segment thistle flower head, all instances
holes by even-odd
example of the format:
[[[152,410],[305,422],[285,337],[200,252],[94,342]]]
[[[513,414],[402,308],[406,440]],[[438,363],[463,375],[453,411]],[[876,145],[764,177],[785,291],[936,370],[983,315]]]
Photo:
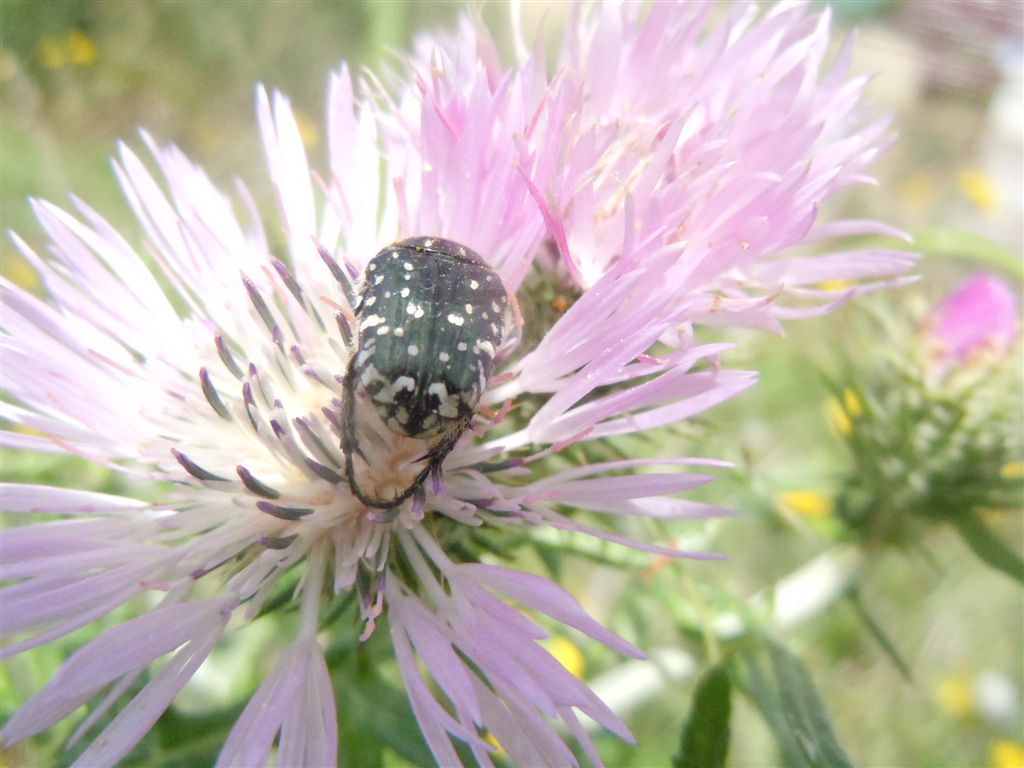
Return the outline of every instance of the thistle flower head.
[[[817,222],[819,203],[863,176],[886,133],[885,122],[866,119],[857,106],[862,80],[847,75],[849,48],[827,66],[828,19],[795,7],[738,10],[710,25],[706,7],[655,3],[649,11],[608,5],[577,10],[552,76],[539,52],[502,64],[486,31],[465,20],[457,37],[423,38],[395,81],[354,80],[345,66],[331,77],[327,103],[328,164],[311,170],[287,98],[258,89],[256,109],[279,218],[264,221],[243,185],[229,197],[179,151],[142,134],[150,162],[122,144],[114,170],[144,235],[133,244],[78,198],[71,213],[43,200],[31,203],[50,244],[47,258],[15,234],[14,242],[43,278],[45,300],[3,283],[3,377],[7,448],[81,456],[137,480],[169,484],[155,502],[66,488],[10,484],[3,489],[8,512],[57,516],[4,533],[4,631],[7,656],[48,643],[145,596],[152,607],[86,643],[2,729],[5,744],[36,735],[95,699],[76,740],[116,706],[121,708],[78,758],[80,765],[113,764],[145,734],[227,631],[259,614],[274,594],[293,593],[300,620],[293,640],[243,712],[220,753],[220,765],[264,764],[276,742],[278,764],[332,765],[339,747],[332,684],[318,634],[330,594],[356,597],[365,638],[385,614],[399,670],[426,742],[440,765],[458,764],[457,742],[481,765],[490,765],[495,739],[518,764],[576,764],[563,732],[599,763],[580,713],[626,739],[629,731],[595,695],[540,646],[543,615],[629,655],[639,651],[591,619],[565,589],[452,543],[463,531],[553,527],[671,556],[705,556],[627,535],[619,520],[707,517],[722,511],[674,496],[709,479],[683,469],[696,460],[634,458],[555,465],[546,459],[567,449],[672,424],[743,391],[755,374],[721,367],[725,344],[701,343],[695,326],[711,323],[776,328],[780,318],[818,314],[862,291],[892,282],[912,261],[900,250],[834,250],[836,238],[891,231],[872,221]],[[476,407],[456,432],[402,434],[381,421],[389,395],[397,401],[423,383],[349,376],[384,321],[368,320],[369,261],[391,243],[419,237],[448,239],[478,253],[509,294]],[[418,331],[403,354],[455,354],[467,337]],[[456,320],[422,317],[397,280],[377,299],[429,329]],[[529,312],[545,286],[570,296],[554,313]],[[122,696],[155,659],[169,658],[126,705]],[[441,416],[449,393],[425,388],[432,404],[417,416]],[[422,289],[425,272],[413,261],[409,287]]]
[[[830,418],[850,449],[854,464],[840,495],[839,514],[848,525],[868,541],[904,544],[921,536],[924,523],[950,523],[961,526],[985,511],[1019,509],[1021,488],[1020,369],[1018,356],[1010,353],[1019,340],[1016,298],[1007,283],[992,275],[973,276],[928,312],[923,321],[899,314],[884,331],[890,339],[890,353],[866,367],[831,401]],[[924,333],[910,331],[916,324]]]
[[[940,364],[962,363],[985,356],[997,358],[1005,354],[1018,339],[1019,329],[1019,313],[1017,299],[1011,287],[995,275],[980,273],[971,277],[934,308],[925,322],[925,328],[934,349],[934,353]]]

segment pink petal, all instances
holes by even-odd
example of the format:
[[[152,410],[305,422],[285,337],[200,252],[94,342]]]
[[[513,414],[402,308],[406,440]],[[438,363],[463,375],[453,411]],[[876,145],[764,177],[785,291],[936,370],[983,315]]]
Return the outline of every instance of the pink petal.
[[[78,758],[74,764],[80,768],[115,765],[122,758],[142,739],[168,707],[184,685],[189,681],[206,658],[220,637],[228,618],[229,613],[222,611],[219,620],[213,619],[172,658],[121,711]]]
[[[202,642],[214,642],[208,633],[211,627],[221,627],[229,604],[221,598],[197,602],[166,605],[102,633],[72,655],[45,686],[15,713],[0,732],[0,738],[7,744],[13,744],[46,729],[68,715],[117,678],[141,669],[157,658],[197,638],[206,638]]]
[[[457,572],[505,595],[532,609],[545,613],[560,622],[591,636],[621,654],[638,658],[643,657],[643,653],[596,622],[586,613],[575,598],[565,590],[542,577],[493,565],[466,563],[457,566]]]
[[[299,640],[286,650],[277,665],[252,698],[233,728],[219,754],[217,766],[255,766],[267,764],[271,749],[279,732],[281,736],[279,759],[283,765],[335,765],[337,758],[337,725],[331,684],[320,647],[314,640]],[[306,757],[313,761],[314,755],[321,762],[307,762]]]

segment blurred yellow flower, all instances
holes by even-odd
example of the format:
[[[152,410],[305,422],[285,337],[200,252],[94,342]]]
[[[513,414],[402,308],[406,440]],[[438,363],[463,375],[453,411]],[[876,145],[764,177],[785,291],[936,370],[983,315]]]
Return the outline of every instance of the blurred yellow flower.
[[[495,748],[494,756],[500,758],[504,759],[508,757],[507,753],[489,730],[483,734],[484,741],[485,740]]]
[[[838,399],[834,397],[829,397],[825,404],[825,416],[828,423],[840,436],[847,437],[852,433],[852,421],[842,405]]]
[[[1005,464],[999,469],[999,474],[1002,479],[1012,480],[1024,477],[1024,461],[1014,461]]]
[[[581,678],[585,667],[584,657],[577,646],[565,637],[556,635],[544,642],[545,647],[559,662],[563,667],[577,678]]]
[[[35,269],[31,267],[25,259],[17,255],[13,255],[5,261],[3,273],[5,277],[18,286],[29,290],[33,290],[38,287],[40,282],[38,273]]]
[[[96,62],[97,54],[97,47],[94,41],[81,30],[73,30],[67,34],[66,42],[68,50],[68,58],[71,64],[78,66],[88,66]]]
[[[997,190],[991,180],[982,170],[975,168],[963,168],[957,175],[957,189],[965,199],[985,214],[992,214],[999,208],[999,198]]]
[[[955,717],[967,717],[975,712],[976,706],[973,680],[966,672],[942,678],[936,686],[935,695],[939,707],[948,714]]]
[[[855,420],[860,418],[863,414],[863,405],[857,392],[848,387],[843,389],[843,404],[847,413],[851,419]]]
[[[30,425],[24,424],[14,424],[9,428],[13,431],[22,434],[38,437],[45,437],[46,435],[44,432]]]
[[[98,55],[98,50],[94,41],[83,31],[75,29],[63,35],[45,37],[40,40],[37,50],[43,66],[54,69],[70,65],[84,67],[94,64]]]
[[[306,148],[311,148],[316,146],[320,140],[320,130],[318,125],[315,121],[311,120],[303,113],[293,106],[293,111],[296,121],[301,139]]]
[[[805,517],[821,519],[831,517],[834,512],[834,505],[831,497],[818,491],[810,490],[796,490],[780,493],[777,498],[778,502],[784,509]]]
[[[1024,768],[1024,746],[1011,740],[996,740],[989,745],[989,761],[991,768]]]
[[[847,290],[856,285],[854,281],[847,279],[835,279],[833,280],[824,281],[818,284],[818,288],[821,290],[831,292],[838,292]]]

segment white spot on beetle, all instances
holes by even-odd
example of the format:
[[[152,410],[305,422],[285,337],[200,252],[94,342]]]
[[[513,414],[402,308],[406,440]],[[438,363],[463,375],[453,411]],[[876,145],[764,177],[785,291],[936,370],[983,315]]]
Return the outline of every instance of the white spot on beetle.
[[[447,362],[451,359],[449,353],[445,352],[441,351],[443,352],[440,352],[438,357],[441,362]]]
[[[403,337],[404,335],[404,328],[399,326],[394,329],[394,335],[397,337]]]
[[[403,298],[407,298],[408,297],[410,293],[410,288],[406,287],[401,290],[399,295]]]
[[[456,326],[460,327],[464,324],[465,320],[462,316],[455,313],[450,313],[447,317],[447,321],[452,324]]]
[[[457,347],[458,351],[462,351],[463,352],[467,350],[469,345],[465,342],[458,342]]]
[[[449,395],[438,405],[437,412],[442,418],[453,419],[457,417],[459,412],[457,405],[458,397],[454,395]]]
[[[466,305],[465,303],[465,308],[467,315],[472,315],[473,313],[473,309],[474,309],[472,304],[467,303]]]
[[[416,382],[414,378],[406,374],[395,379],[393,386],[394,391],[397,392],[403,390],[414,391],[416,386]]]
[[[419,349],[417,345],[410,345],[407,347],[407,351],[410,356],[417,356],[419,353]]]
[[[390,331],[390,326],[384,325],[378,328],[376,332],[378,336],[382,336],[387,335]]]
[[[472,290],[477,290],[479,287],[479,282],[475,280],[470,280],[469,285]]]
[[[414,268],[413,262],[407,261],[403,263],[403,266],[406,271],[412,271]]]
[[[360,375],[360,381],[365,388],[369,389],[376,384],[383,386],[387,382],[373,364],[368,364]]]
[[[378,387],[378,390],[372,394],[372,398],[375,403],[386,405],[393,404],[394,402],[394,389],[390,386]],[[367,384],[367,389],[371,388]]]

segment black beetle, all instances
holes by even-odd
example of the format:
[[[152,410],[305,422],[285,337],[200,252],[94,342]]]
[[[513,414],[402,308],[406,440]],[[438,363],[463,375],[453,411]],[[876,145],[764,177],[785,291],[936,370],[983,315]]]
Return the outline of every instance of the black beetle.
[[[416,237],[400,241],[381,250],[368,264],[355,310],[359,339],[344,376],[345,406],[342,424],[342,447],[345,458],[347,480],[355,496],[365,505],[390,510],[417,493],[430,473],[439,473],[441,464],[469,424],[485,388],[504,330],[510,297],[498,275],[476,252],[454,241],[435,237]],[[356,446],[355,397],[357,385],[365,390],[386,427],[396,434],[421,440],[442,436],[423,458],[428,462],[412,484],[395,498],[381,499],[367,495],[357,484],[352,458]]]

